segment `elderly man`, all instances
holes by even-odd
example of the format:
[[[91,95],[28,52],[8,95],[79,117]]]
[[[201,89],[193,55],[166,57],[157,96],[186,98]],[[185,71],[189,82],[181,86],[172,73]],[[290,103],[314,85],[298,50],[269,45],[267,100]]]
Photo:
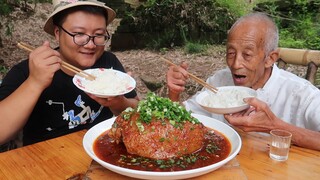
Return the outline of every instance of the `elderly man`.
[[[191,98],[183,102],[187,109],[191,111],[220,119],[224,118],[232,125],[244,131],[268,132],[273,129],[284,129],[289,131],[293,134],[292,141],[296,145],[312,149],[320,150],[320,118],[318,114],[320,111],[320,91],[308,81],[293,74],[279,69],[275,63],[278,58],[277,43],[278,45],[278,31],[276,25],[269,17],[262,13],[253,13],[238,19],[228,32],[226,61],[229,68],[218,71],[214,76],[208,78],[207,82],[215,86],[229,86],[233,85],[249,87],[257,91],[257,98],[248,98],[243,100],[252,106],[245,111],[229,115],[220,116],[204,111],[195,101],[195,95]],[[179,101],[179,94],[183,91],[188,75],[186,71],[187,67],[187,63],[182,63],[180,67],[171,66],[167,73],[167,83],[169,90],[169,97],[175,101]]]

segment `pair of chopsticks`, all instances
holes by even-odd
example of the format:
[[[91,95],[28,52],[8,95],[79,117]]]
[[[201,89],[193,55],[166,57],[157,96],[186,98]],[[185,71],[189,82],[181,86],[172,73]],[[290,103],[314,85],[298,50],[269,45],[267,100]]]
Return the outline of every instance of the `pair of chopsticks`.
[[[215,93],[219,92],[217,91],[219,90],[215,87],[207,83],[201,79],[194,75],[188,72],[188,75],[194,80],[198,83],[202,85],[204,87]],[[174,66],[178,66],[169,60],[162,57],[161,58],[161,59],[170,65]]]
[[[79,75],[80,76],[85,78],[89,80],[95,80],[96,78],[96,77],[70,64],[64,61],[63,60],[61,65],[64,67],[64,68],[69,70]],[[21,42],[17,44],[18,47],[25,50],[30,52],[34,50],[35,48],[25,43]]]

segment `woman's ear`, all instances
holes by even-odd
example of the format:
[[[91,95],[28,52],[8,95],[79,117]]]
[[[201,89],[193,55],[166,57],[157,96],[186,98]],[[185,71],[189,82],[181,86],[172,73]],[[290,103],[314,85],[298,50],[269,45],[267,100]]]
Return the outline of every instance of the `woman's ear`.
[[[55,38],[59,43],[59,32],[60,34],[59,30],[60,31],[58,27],[56,26],[54,26],[54,34]]]
[[[267,57],[265,62],[265,66],[268,67],[272,67],[274,63],[278,60],[279,56],[279,50],[277,49],[278,50],[271,51]]]

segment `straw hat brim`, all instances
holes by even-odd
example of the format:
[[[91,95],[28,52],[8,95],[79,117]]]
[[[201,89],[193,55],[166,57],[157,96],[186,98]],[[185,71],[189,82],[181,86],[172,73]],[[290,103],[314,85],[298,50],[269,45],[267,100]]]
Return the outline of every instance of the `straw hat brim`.
[[[116,16],[116,15],[115,11],[107,6],[106,6],[102,4],[98,4],[93,2],[87,1],[77,1],[79,2],[72,3],[64,6],[60,8],[57,8],[49,17],[46,21],[44,27],[44,31],[48,33],[49,34],[54,36],[54,27],[52,17],[58,13],[64,10],[72,7],[86,5],[90,5],[99,7],[103,7],[107,11],[108,17],[107,24],[109,24],[113,21]]]

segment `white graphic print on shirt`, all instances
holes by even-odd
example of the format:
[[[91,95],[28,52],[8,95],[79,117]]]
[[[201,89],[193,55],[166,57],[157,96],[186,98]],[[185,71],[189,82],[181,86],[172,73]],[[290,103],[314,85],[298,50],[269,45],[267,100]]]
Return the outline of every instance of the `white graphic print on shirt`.
[[[100,106],[99,110],[96,112],[93,110],[91,110],[90,106],[84,106],[85,102],[82,101],[81,96],[80,94],[75,101],[74,104],[78,107],[82,108],[82,111],[76,115],[73,113],[75,112],[74,109],[73,109],[66,111],[63,102],[55,102],[51,100],[49,100],[46,102],[50,105],[54,105],[54,104],[58,105],[62,105],[63,114],[62,115],[64,120],[69,121],[68,126],[69,124],[69,129],[72,129],[76,127],[81,124],[92,123],[100,113],[102,111],[103,107],[104,106]],[[90,119],[90,123],[86,121]]]

